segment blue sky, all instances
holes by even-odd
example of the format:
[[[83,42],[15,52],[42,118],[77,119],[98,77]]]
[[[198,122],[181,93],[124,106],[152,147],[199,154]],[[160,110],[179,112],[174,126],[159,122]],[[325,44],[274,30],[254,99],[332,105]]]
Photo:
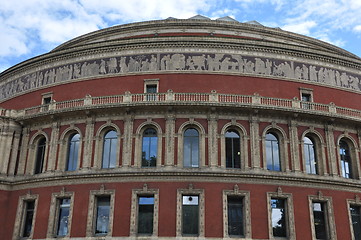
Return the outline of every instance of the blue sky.
[[[255,20],[268,27],[279,27],[284,30],[310,36],[328,42],[345,49],[361,57],[361,0],[15,0],[0,0],[0,72],[18,63],[38,55],[48,52],[60,44],[77,36],[93,31],[120,24],[149,20],[164,19],[168,17],[183,18],[188,18],[198,14],[204,15],[213,19],[225,16],[230,16],[239,21],[243,22]]]

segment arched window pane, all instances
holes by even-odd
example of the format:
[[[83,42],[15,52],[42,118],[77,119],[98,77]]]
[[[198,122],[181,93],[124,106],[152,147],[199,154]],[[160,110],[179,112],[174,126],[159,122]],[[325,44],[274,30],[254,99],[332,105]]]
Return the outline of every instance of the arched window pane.
[[[105,134],[103,144],[103,151],[102,164],[102,168],[114,168],[116,164],[116,154],[118,138],[117,137],[117,132],[113,130],[110,130]]]
[[[267,168],[268,170],[277,171],[281,171],[280,156],[279,146],[279,142],[277,138],[274,134],[270,133],[267,133],[266,136],[266,142],[265,140],[266,146],[266,154]]]
[[[148,128],[144,131],[143,135],[142,144],[142,167],[155,167],[156,165],[157,158],[158,144],[158,139],[156,130],[152,128]]]
[[[37,174],[42,173],[43,169],[45,154],[46,144],[46,140],[43,136],[38,142],[36,158],[36,165],[35,167],[34,174]]]
[[[229,168],[240,168],[240,137],[238,133],[234,130],[228,130],[225,135],[226,155],[226,167]]]
[[[307,137],[304,137],[303,142],[304,140],[304,150],[305,158],[306,172],[310,174],[317,174],[317,161],[316,157],[315,146],[311,139]]]
[[[349,147],[347,143],[343,140],[341,140],[339,144],[340,146],[340,150],[341,168],[341,173],[343,177],[348,178],[352,178],[351,161],[351,159]]]
[[[184,144],[183,148],[184,150],[183,159],[184,167],[199,167],[199,134],[197,130],[193,128],[188,128],[184,133]]]
[[[79,145],[80,135],[78,134],[72,134],[69,139],[68,152],[68,156],[67,160],[66,171],[72,171],[76,170],[77,166],[78,156],[79,149]]]

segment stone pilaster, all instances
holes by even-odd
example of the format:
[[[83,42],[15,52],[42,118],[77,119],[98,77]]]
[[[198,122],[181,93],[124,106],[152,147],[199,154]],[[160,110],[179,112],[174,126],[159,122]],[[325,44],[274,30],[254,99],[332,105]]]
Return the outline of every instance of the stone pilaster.
[[[91,167],[92,153],[93,149],[94,131],[94,118],[90,117],[88,117],[86,121],[86,126],[84,139],[83,143],[84,142],[83,160],[82,167],[84,169],[90,168]]]
[[[22,133],[22,137],[20,151],[19,161],[17,173],[18,175],[25,174],[25,169],[28,150],[29,139],[29,135],[30,129],[28,128],[23,128]]]
[[[52,127],[52,129],[49,146],[49,151],[48,160],[47,171],[54,171],[55,169],[57,157],[58,144],[59,136],[59,131],[60,123],[58,122],[53,122]]]
[[[123,166],[125,167],[129,167],[131,163],[132,151],[133,130],[133,125],[134,117],[131,115],[127,114],[125,117],[124,122],[124,132],[123,151],[123,158],[122,156],[123,162]]]
[[[326,137],[326,141],[328,152],[328,159],[330,171],[329,174],[332,175],[338,175],[337,166],[338,162],[338,158],[336,155],[336,148],[334,138],[334,134],[333,129],[335,128],[331,125],[326,125],[325,127]],[[326,165],[325,168],[326,170]]]
[[[208,150],[209,166],[212,167],[217,167],[218,163],[218,153],[217,134],[218,129],[217,122],[217,118],[215,114],[210,114],[208,118]]]
[[[290,120],[289,123],[290,144],[291,154],[291,170],[295,171],[296,172],[300,172],[301,170],[299,154],[299,141],[298,136],[297,125],[296,121],[292,120]]]
[[[16,162],[17,162],[19,151],[19,144],[21,136],[20,130],[18,131],[16,131],[14,135],[12,147],[11,152],[11,158],[9,166],[8,174],[11,175],[15,175]]]
[[[166,115],[165,137],[165,166],[170,166],[174,165],[174,157],[175,131],[175,116],[171,114],[170,113],[167,117]]]
[[[250,129],[251,151],[251,168],[260,168],[260,145],[259,126],[259,120],[257,116],[250,116]]]
[[[7,121],[1,134],[2,141],[1,142],[1,155],[0,172],[2,174],[7,174],[8,167],[10,163],[11,154],[13,141],[15,130],[15,123],[11,122],[12,121]]]

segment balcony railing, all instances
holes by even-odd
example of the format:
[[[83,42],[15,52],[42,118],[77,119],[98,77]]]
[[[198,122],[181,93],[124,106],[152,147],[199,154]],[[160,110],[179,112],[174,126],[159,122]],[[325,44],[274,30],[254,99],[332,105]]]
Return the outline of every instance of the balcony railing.
[[[119,95],[95,97],[88,95],[82,99],[77,99],[59,102],[54,101],[49,104],[37,106],[16,111],[17,110],[0,109],[0,116],[4,116],[18,118],[27,118],[41,114],[45,114],[51,112],[55,113],[66,110],[70,111],[74,110],[113,105],[134,105],[160,104],[164,105],[168,104],[175,105],[186,105],[184,104],[194,105],[198,104],[203,105],[207,104],[212,105],[246,106],[258,108],[270,108],[291,111],[299,111],[312,114],[331,115],[335,117],[350,118],[359,121],[361,120],[361,111],[353,109],[340,107],[336,106],[332,103],[328,104],[322,104],[318,103],[301,101],[296,98],[292,99],[287,99],[264,97],[257,94],[251,95],[219,94],[215,92],[207,93],[175,93],[170,90],[165,93],[139,94],[132,94],[127,92],[123,95]]]

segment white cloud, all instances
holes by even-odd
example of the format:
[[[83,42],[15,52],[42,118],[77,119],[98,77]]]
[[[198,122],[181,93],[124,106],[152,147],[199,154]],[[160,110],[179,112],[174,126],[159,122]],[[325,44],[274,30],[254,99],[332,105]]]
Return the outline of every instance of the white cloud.
[[[201,0],[197,1],[189,0],[170,0],[166,1],[160,0],[136,0],[126,1],[110,0],[106,1],[102,0],[54,0],[50,1],[36,0],[18,0],[15,7],[13,0],[2,0],[0,10],[0,29],[3,36],[1,38],[0,57],[4,57],[25,54],[33,50],[32,47],[40,47],[46,51],[50,50],[50,48],[72,38],[98,29],[106,27],[110,24],[121,24],[131,21],[137,21],[166,18],[170,16],[178,18],[187,18],[197,14],[198,11],[208,9],[209,3],[216,0]]]
[[[358,25],[356,26],[352,29],[356,32],[360,32],[361,34],[361,25]]]
[[[317,24],[316,22],[312,21],[308,21],[304,22],[296,23],[285,25],[282,27],[280,27],[284,30],[293,32],[305,35],[309,35],[312,28],[314,28]]]

